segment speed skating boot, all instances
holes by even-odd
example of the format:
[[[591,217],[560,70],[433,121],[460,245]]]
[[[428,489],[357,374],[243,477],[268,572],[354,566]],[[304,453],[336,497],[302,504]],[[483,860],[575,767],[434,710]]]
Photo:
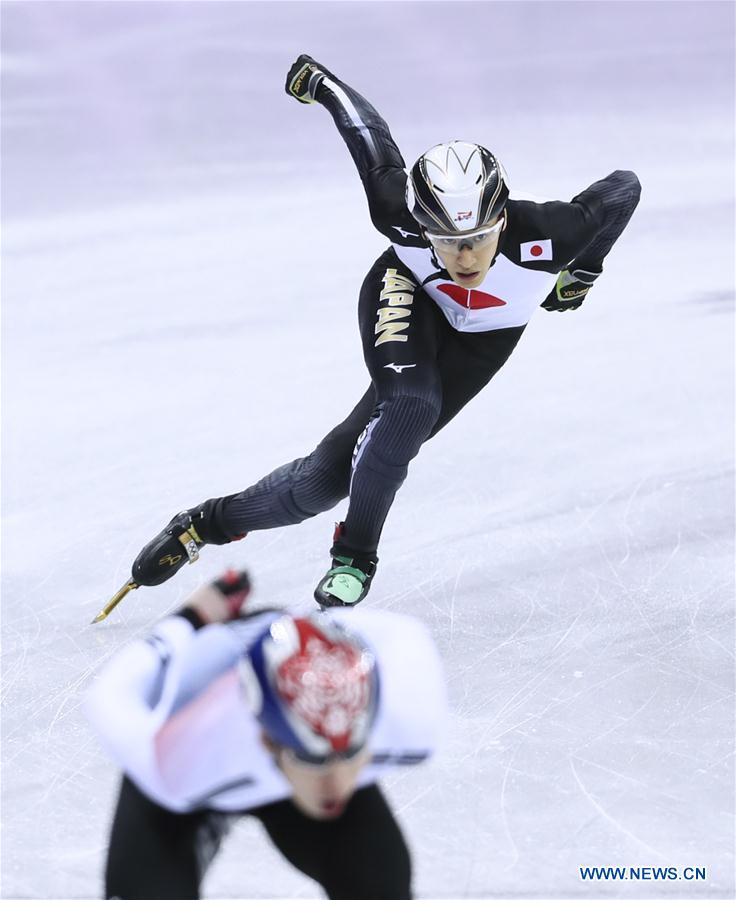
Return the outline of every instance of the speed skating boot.
[[[156,586],[168,580],[187,563],[194,563],[199,557],[199,549],[206,542],[201,538],[191,512],[184,511],[174,516],[165,528],[140,551],[132,566],[132,578],[139,586]]]
[[[363,600],[369,591],[378,561],[377,557],[359,554],[344,545],[341,540],[344,529],[344,523],[338,523],[336,527],[333,546],[330,552],[333,560],[330,568],[315,588],[314,597],[318,604],[324,608],[340,606],[353,607]]]

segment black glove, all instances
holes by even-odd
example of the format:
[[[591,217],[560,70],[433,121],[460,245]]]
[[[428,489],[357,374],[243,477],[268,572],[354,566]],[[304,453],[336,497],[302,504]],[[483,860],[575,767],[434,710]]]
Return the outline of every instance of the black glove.
[[[593,284],[601,273],[590,272],[579,268],[570,270],[566,269],[560,272],[555,286],[541,305],[545,309],[549,311],[560,311],[573,310],[579,308]]]
[[[308,55],[302,53],[290,68],[286,78],[285,89],[287,93],[303,103],[316,103],[316,91],[323,78],[329,73]]]

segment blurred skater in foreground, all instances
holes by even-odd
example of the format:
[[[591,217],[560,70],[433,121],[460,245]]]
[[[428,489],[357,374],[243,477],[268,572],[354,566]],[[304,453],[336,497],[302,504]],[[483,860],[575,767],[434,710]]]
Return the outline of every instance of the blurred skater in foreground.
[[[232,573],[196,591],[183,609],[159,622],[148,637],[131,641],[106,665],[86,697],[88,719],[124,773],[110,838],[105,877],[107,898],[125,900],[187,900],[198,897],[202,879],[232,821],[243,814],[259,819],[272,843],[291,864],[319,883],[330,900],[408,900],[412,896],[410,855],[404,837],[376,780],[391,766],[419,764],[433,752],[442,726],[446,695],[438,655],[426,628],[414,619],[386,612],[336,609],[299,619],[276,609],[242,610],[250,589],[246,573]]]

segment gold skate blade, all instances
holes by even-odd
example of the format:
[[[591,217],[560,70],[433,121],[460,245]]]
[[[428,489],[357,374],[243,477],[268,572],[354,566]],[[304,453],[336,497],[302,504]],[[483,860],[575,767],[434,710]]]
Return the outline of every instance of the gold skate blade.
[[[129,592],[140,587],[132,578],[127,582],[121,587],[101,611],[93,619],[90,624],[95,624],[104,620]]]

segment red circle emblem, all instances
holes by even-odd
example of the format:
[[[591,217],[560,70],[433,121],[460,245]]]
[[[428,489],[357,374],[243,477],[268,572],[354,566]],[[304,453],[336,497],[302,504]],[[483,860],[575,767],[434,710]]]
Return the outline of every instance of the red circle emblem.
[[[540,256],[543,252],[543,248],[539,245],[536,244],[530,248],[530,255],[536,257]]]

